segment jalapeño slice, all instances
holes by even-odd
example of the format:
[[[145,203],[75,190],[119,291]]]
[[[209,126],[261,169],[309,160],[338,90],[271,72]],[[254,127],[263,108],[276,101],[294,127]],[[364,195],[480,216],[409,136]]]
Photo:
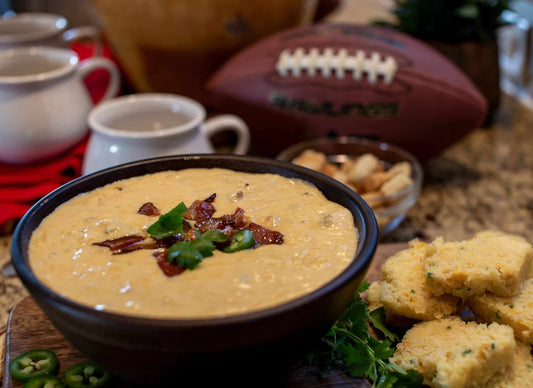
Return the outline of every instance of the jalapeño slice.
[[[73,366],[66,371],[64,377],[65,384],[70,388],[81,388],[88,387],[97,388],[110,387],[113,381],[113,376],[95,363],[91,362],[85,362]]]
[[[45,375],[41,376],[35,377],[27,381],[23,386],[23,388],[65,388],[65,386],[61,380],[58,377],[50,375]]]
[[[245,230],[240,230],[235,233],[231,241],[229,246],[225,247],[223,251],[227,253],[233,253],[242,250],[251,248],[255,245],[255,241],[252,232],[249,230],[243,229]]]
[[[24,353],[15,358],[10,364],[9,370],[13,379],[20,382],[25,382],[35,377],[47,375],[53,375],[57,374],[59,368],[59,364],[57,356],[53,351],[46,349],[35,349]]]

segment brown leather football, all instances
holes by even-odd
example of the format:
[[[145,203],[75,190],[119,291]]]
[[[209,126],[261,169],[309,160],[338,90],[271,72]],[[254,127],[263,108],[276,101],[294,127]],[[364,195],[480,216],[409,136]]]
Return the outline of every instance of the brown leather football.
[[[250,125],[253,152],[267,156],[273,156],[286,147],[302,140],[325,136],[357,136],[377,139],[403,147],[424,160],[436,154],[482,123],[487,109],[487,102],[471,81],[448,59],[421,41],[397,31],[383,27],[340,24],[319,24],[284,31],[261,40],[236,54],[213,75],[207,85],[212,105],[219,110],[240,115]]]

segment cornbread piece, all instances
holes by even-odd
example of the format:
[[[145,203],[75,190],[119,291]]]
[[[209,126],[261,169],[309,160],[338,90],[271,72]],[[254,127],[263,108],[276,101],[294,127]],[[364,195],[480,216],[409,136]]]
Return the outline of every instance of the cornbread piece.
[[[442,239],[437,239],[427,247],[427,256],[425,260],[425,269],[428,285],[435,294],[449,293],[462,297],[485,294],[487,291],[500,296],[512,296],[519,293],[521,284],[528,276],[530,271],[533,251],[531,245],[521,238],[501,233],[491,232],[484,232],[467,241],[443,243]]]
[[[368,306],[369,311],[372,311],[383,306],[381,302],[381,289],[380,282],[376,281],[377,282],[372,282],[369,288],[366,292],[366,299]],[[405,328],[411,327],[418,321],[406,317],[389,313],[388,314],[386,310],[386,323],[391,326]]]
[[[381,298],[381,291],[380,282],[376,281],[371,283],[367,291],[366,292],[366,300],[368,304],[369,311],[372,311],[378,308],[382,307]]]
[[[498,373],[489,381],[488,386],[492,388],[529,388],[533,387],[533,359],[531,355],[531,346],[520,341],[517,341],[514,357],[508,368],[502,373]]]
[[[427,244],[414,239],[409,244],[409,248],[401,251],[392,256],[382,265],[381,300],[387,314],[395,314],[419,320],[429,320],[446,316],[455,312],[458,303],[458,299],[450,295],[433,296],[427,287],[424,266],[424,262]]]
[[[526,250],[529,250],[531,256],[533,249],[530,243],[524,238],[520,236],[509,234],[503,232],[491,230],[489,230],[487,231],[478,232],[475,236],[476,237],[484,238],[488,238],[496,236],[506,236],[510,238],[513,238],[517,240],[517,243],[521,244],[526,247],[529,246],[529,249],[526,248]],[[530,271],[529,275],[526,277],[533,277],[533,257],[530,262],[531,262]]]
[[[424,376],[424,383],[433,387],[451,387],[455,388],[484,386],[496,373],[503,372],[510,364],[513,359],[516,345],[512,330],[509,326],[493,323],[489,325],[472,322],[465,323],[458,317],[449,317],[417,324],[406,333],[402,341],[398,346],[391,360],[405,369],[415,369]]]
[[[528,343],[533,344],[533,277],[525,281],[519,294],[513,297],[500,297],[489,294],[473,297],[468,300],[470,306],[478,318],[488,322],[498,322],[506,324],[512,327],[517,337]]]

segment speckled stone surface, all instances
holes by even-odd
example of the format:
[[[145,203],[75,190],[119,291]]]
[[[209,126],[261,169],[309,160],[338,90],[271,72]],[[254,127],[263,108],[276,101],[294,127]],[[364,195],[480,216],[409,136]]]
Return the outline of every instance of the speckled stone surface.
[[[394,231],[384,238],[383,242],[406,241],[416,237],[428,240],[441,236],[448,240],[460,240],[468,238],[480,230],[493,229],[520,235],[532,242],[533,218],[533,112],[511,97],[502,96],[502,104],[493,124],[489,128],[476,130],[439,156],[423,165],[425,175],[423,189],[418,202],[409,212],[403,223]]]

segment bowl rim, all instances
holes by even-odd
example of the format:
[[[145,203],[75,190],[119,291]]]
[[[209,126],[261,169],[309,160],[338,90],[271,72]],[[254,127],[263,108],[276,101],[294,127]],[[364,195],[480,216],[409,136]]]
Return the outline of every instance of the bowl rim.
[[[376,219],[371,209],[360,196],[341,183],[316,171],[278,160],[254,156],[219,154],[190,154],[151,158],[123,164],[105,169],[80,177],[65,184],[50,193],[37,202],[23,217],[14,231],[11,247],[12,261],[18,275],[31,294],[60,303],[62,309],[68,308],[85,316],[125,325],[149,326],[153,328],[204,327],[249,323],[269,317],[283,314],[293,309],[311,303],[323,295],[328,294],[341,287],[369,264],[377,248],[378,236],[378,228]],[[62,194],[72,191],[84,183],[124,170],[132,170],[155,164],[181,160],[186,161],[207,160],[217,161],[221,160],[240,160],[246,163],[268,164],[271,168],[279,168],[308,176],[319,181],[323,181],[334,189],[343,191],[355,204],[361,220],[361,226],[357,229],[358,241],[355,255],[349,265],[339,274],[317,289],[312,292],[278,305],[249,312],[218,317],[180,318],[151,317],[139,315],[131,315],[99,310],[75,301],[61,295],[47,286],[38,279],[25,259],[22,237],[28,224],[34,218],[40,218],[38,225],[53,209],[47,212],[47,204],[52,199]],[[131,175],[129,177],[140,176],[156,172],[174,170],[168,168]],[[89,190],[76,192],[70,199],[77,195],[109,184],[105,182]],[[220,167],[239,171],[243,171],[232,167]],[[269,171],[256,171],[253,173],[272,173]],[[203,168],[216,168],[220,166],[215,165]],[[127,179],[126,177],[119,177],[114,180]],[[355,221],[356,214],[350,210]],[[176,172],[184,168],[175,168]],[[187,168],[202,168],[192,166]],[[42,212],[46,212],[41,218]]]
[[[414,155],[402,148],[386,142],[354,136],[340,136],[331,138],[325,137],[321,137],[310,139],[291,145],[280,152],[275,158],[278,160],[290,162],[287,157],[295,150],[302,148],[301,154],[305,149],[312,148],[316,145],[329,144],[340,144],[347,145],[352,144],[357,145],[377,147],[384,152],[392,151],[397,153],[404,158],[411,164],[413,169],[412,176],[414,176],[413,183],[405,188],[391,195],[382,195],[373,199],[377,201],[389,201],[404,197],[414,191],[415,193],[421,190],[423,179],[423,171],[420,163]],[[380,209],[377,209],[378,214]]]

